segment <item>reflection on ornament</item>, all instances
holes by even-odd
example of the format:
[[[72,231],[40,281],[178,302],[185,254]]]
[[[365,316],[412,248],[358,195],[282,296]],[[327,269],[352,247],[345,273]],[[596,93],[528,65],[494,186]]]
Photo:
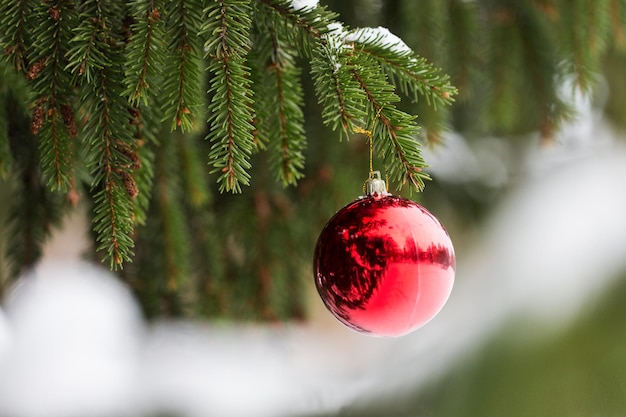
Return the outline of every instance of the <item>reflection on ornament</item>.
[[[384,190],[372,190],[368,183],[368,195],[353,202],[340,210],[332,217],[319,236],[314,257],[314,274],[316,287],[326,307],[345,325],[357,331],[376,336],[401,336],[423,326],[439,312],[449,297],[454,282],[455,258],[453,246],[447,233],[439,221],[422,206],[411,200],[387,194]]]

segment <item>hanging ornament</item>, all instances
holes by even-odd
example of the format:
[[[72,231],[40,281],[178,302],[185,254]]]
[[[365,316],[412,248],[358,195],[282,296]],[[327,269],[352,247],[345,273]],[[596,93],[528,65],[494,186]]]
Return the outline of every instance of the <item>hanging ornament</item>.
[[[332,217],[319,236],[314,255],[314,274],[316,287],[325,305],[338,320],[350,328],[369,335],[391,337],[404,335],[424,325],[439,312],[449,297],[453,285],[455,272],[455,258],[453,246],[447,232],[438,220],[422,206],[411,200],[389,194],[379,172],[371,172],[365,186],[366,195],[345,206]]]

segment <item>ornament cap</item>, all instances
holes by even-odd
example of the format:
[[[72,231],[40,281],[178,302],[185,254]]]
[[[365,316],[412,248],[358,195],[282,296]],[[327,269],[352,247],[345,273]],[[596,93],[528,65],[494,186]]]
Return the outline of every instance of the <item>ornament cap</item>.
[[[368,178],[365,182],[364,186],[364,190],[367,197],[380,197],[390,195],[387,191],[386,182],[382,179],[379,171],[371,171]]]

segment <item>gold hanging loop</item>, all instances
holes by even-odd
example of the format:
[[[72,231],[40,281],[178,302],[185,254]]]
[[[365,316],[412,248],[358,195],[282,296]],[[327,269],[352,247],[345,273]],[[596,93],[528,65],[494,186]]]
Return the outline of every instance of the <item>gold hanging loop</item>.
[[[385,106],[380,106],[372,122],[370,129],[367,129],[359,127],[354,127],[354,132],[357,133],[365,134],[368,139],[369,145],[369,173],[370,177],[373,172],[373,130],[374,126],[380,115],[384,107]]]
[[[388,182],[387,178],[383,183],[380,178],[380,171],[373,171],[373,128],[382,111],[383,107],[382,105],[378,110],[373,120],[370,129],[367,129],[359,127],[354,127],[354,132],[357,133],[365,134],[368,139],[369,145],[369,173],[368,178],[363,185],[363,194],[370,195],[373,190],[371,189],[372,180],[380,181],[383,185],[376,186],[376,192],[383,195],[387,193],[386,191],[388,187]]]

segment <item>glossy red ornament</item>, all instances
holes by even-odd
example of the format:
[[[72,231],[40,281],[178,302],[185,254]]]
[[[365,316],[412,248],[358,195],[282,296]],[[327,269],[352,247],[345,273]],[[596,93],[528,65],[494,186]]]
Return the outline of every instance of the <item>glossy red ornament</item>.
[[[422,206],[413,201],[386,193],[383,182],[382,189],[372,191],[341,209],[332,217],[319,236],[314,254],[314,274],[316,287],[325,305],[338,320],[356,331],[376,336],[401,336],[423,326],[439,312],[449,297],[453,285],[455,272],[455,258],[453,245],[447,232],[438,220]]]

